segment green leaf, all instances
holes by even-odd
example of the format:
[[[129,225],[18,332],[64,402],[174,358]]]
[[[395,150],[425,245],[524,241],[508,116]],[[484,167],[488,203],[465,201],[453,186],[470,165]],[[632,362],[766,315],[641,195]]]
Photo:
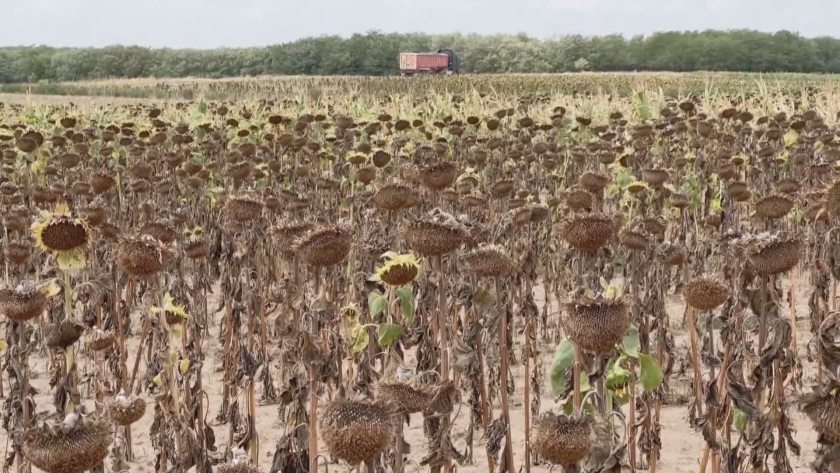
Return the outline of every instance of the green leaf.
[[[5,350],[7,347],[8,346],[6,342],[2,340],[0,340],[0,351]]]
[[[180,356],[178,352],[170,352],[169,359],[170,364],[174,365],[176,361],[177,362],[179,360]]]
[[[400,287],[395,292],[396,296],[400,299],[401,311],[404,319],[409,322],[413,321],[414,315],[414,302],[412,292],[410,287]]]
[[[580,389],[583,397],[589,391],[591,387],[589,383],[589,378],[587,373],[582,371],[581,370],[580,377]]]
[[[368,299],[368,303],[370,315],[373,318],[377,316],[383,312],[387,307],[387,300],[378,292],[374,291],[369,294]]]
[[[565,371],[570,368],[574,362],[575,354],[575,347],[573,342],[569,339],[564,339],[558,345],[556,349],[550,372],[550,379],[552,390],[555,395],[559,395],[563,393],[565,389]]]
[[[86,262],[84,252],[81,250],[68,253],[64,253],[57,256],[57,261],[60,269],[64,271],[79,270],[84,269]]]
[[[368,347],[369,341],[369,335],[366,329],[361,325],[357,325],[352,328],[351,337],[353,341],[352,346],[353,351],[358,353],[364,351]]]
[[[570,415],[574,412],[573,405],[573,396],[569,396],[566,401],[566,402],[561,408],[564,414]],[[591,413],[596,413],[596,407],[593,403],[591,397],[589,401],[588,399],[582,406],[582,410]],[[583,398],[588,394],[589,389],[588,384],[585,389],[582,385],[581,390],[581,397]],[[587,376],[583,373],[581,374],[584,379]]]
[[[748,416],[742,411],[736,408],[735,408],[733,416],[732,426],[739,431],[744,432],[748,421]]]
[[[631,376],[631,372],[621,366],[617,363],[613,363],[607,373],[605,383],[605,387],[613,390],[624,387],[630,382]]]
[[[658,362],[652,357],[643,353],[639,353],[640,366],[641,368],[640,376],[643,386],[646,391],[652,391],[658,388],[661,384],[663,380],[663,375],[662,370]]]
[[[179,370],[182,374],[186,374],[189,369],[190,365],[190,360],[181,360],[179,364]]]
[[[381,347],[387,347],[394,343],[399,336],[403,333],[404,327],[400,325],[394,324],[381,324],[379,327],[379,333],[378,342]]]
[[[628,329],[621,345],[621,351],[630,358],[639,358],[640,341],[638,328],[634,325],[631,325]]]
[[[566,400],[566,402],[561,408],[564,414],[569,415],[573,414],[573,399],[574,398],[570,397]]]

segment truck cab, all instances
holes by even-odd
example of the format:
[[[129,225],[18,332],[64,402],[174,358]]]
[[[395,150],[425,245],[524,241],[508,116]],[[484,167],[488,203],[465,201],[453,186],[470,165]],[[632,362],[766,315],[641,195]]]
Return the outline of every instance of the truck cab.
[[[448,67],[446,72],[450,74],[455,74],[460,73],[460,63],[459,58],[457,54],[454,50],[450,49],[439,49],[437,54],[446,54],[448,57]]]

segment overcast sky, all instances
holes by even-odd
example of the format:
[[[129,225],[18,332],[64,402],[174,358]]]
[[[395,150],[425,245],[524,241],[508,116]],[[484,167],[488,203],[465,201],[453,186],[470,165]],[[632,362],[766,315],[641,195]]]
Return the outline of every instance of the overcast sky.
[[[180,48],[201,48],[259,46],[287,42],[304,37],[330,34],[347,35],[376,29],[384,32],[469,33],[523,33],[542,38],[570,34],[598,35],[620,33],[627,35],[648,34],[656,31],[748,28],[765,31],[792,30],[807,36],[839,35],[840,1],[835,0],[290,0],[143,0],[138,2],[106,0],[0,0],[0,46],[44,44],[54,46],[103,46],[117,44]]]

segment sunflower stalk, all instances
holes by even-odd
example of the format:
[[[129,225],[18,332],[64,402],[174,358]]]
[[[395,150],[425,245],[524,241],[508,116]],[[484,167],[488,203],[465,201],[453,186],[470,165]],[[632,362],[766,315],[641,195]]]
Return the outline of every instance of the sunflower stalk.
[[[181,410],[181,396],[176,377],[177,373],[170,352],[177,342],[174,337],[172,330],[167,329],[167,342],[166,347],[161,347],[167,351],[164,361],[163,371],[166,377],[167,382],[172,404],[172,414],[177,425],[175,438],[178,457],[176,461],[187,456],[187,454],[181,433],[181,426],[183,422]],[[159,307],[157,314],[159,326],[164,328],[168,327],[166,320],[166,313],[165,294],[161,282],[160,277],[154,281]]]
[[[318,473],[318,381],[319,371],[318,366],[314,363],[310,363],[308,369],[309,373],[309,473]],[[316,268],[313,275],[313,279],[315,298],[319,297],[321,289],[321,273],[320,268]],[[309,330],[312,337],[318,336],[318,321],[317,317],[313,315],[310,319]]]
[[[115,286],[114,309],[114,316],[117,322],[117,341],[119,353],[119,363],[120,375],[122,379],[122,389],[129,394],[132,392],[134,376],[136,373],[136,367],[130,378],[127,369],[127,350],[125,342],[125,330],[123,324],[123,319],[119,304],[120,300],[119,279],[118,273],[115,268],[114,272]],[[134,461],[132,431],[131,426],[129,425],[124,427],[126,461]],[[124,298],[126,306],[127,314],[131,311],[134,292],[134,279],[129,279],[125,289],[125,294]],[[139,363],[141,357],[143,342],[145,338],[145,329],[144,334],[140,341],[140,351],[138,351],[135,363]]]
[[[8,321],[6,333],[9,341],[8,351],[4,357],[11,366],[13,370],[9,373],[10,395],[19,394],[21,402],[16,405],[14,413],[7,411],[5,415],[12,414],[13,427],[19,429],[27,429],[31,428],[35,398],[30,393],[30,379],[29,356],[31,352],[31,341],[25,336],[27,328],[25,323]],[[31,471],[31,465],[24,456],[19,456],[18,461],[18,471],[25,472]],[[9,439],[13,440],[15,451],[21,448],[19,437],[8,435],[7,440],[7,447],[8,451]]]
[[[131,374],[127,386],[127,392],[129,393],[133,392],[133,388],[142,358],[142,353],[145,347],[151,328],[151,320],[144,320],[143,327],[141,330],[141,337],[138,344],[137,352]]]
[[[829,301],[830,299],[830,309],[833,313],[836,309],[837,290],[837,286],[836,282],[833,278],[829,278],[830,294]],[[817,371],[816,376],[818,385],[823,385],[823,361],[821,355],[817,357]],[[817,320],[819,324],[822,324],[822,320]],[[840,465],[840,462],[835,462],[839,465]],[[821,313],[817,315],[822,315]],[[820,319],[823,317],[818,317]]]
[[[711,445],[707,441],[700,465],[700,473],[705,473],[708,461],[711,453],[712,469],[713,473],[717,473],[719,467],[717,455],[717,452],[711,452]],[[711,316],[707,322],[707,327],[709,339],[709,345],[712,356],[715,356],[716,353],[714,341],[714,333]],[[708,421],[711,427],[711,431],[716,435],[717,409],[712,406],[709,409]],[[710,379],[716,379],[714,366],[712,365],[709,370],[709,375]],[[725,366],[721,370],[725,370]]]
[[[403,426],[403,419],[401,418],[397,424],[397,428],[395,437],[394,446],[395,451],[394,464],[395,473],[402,473],[404,468],[403,465],[403,453],[402,449],[404,441]],[[395,310],[399,310],[394,307],[394,287],[388,283],[387,287],[388,313],[388,317],[391,323],[396,323]],[[387,367],[392,366],[394,356],[393,347],[387,347],[387,360],[384,365]]]
[[[665,331],[668,326],[668,314],[666,310],[664,314],[655,314],[660,319],[657,321],[656,340],[656,362],[661,366],[665,366]],[[661,300],[664,291],[661,284],[659,283],[663,270],[661,266],[657,266],[654,271],[655,285],[658,294],[656,299]],[[659,425],[662,414],[662,396],[656,396],[656,401],[654,409],[654,425]],[[651,473],[656,473],[657,465],[659,461],[659,450],[650,452],[650,469]]]
[[[531,421],[530,365],[531,351],[530,344],[531,332],[533,329],[530,318],[526,320],[525,333],[525,339],[524,356],[525,360],[524,393],[524,425],[525,447],[525,455],[524,464],[526,473],[530,473],[531,469],[530,433]],[[526,291],[530,298],[531,291],[529,278]]]
[[[485,354],[483,339],[482,334],[478,334],[476,344],[476,350],[478,358],[479,379],[480,387],[480,395],[482,407],[482,426],[485,434],[490,427],[490,421],[493,417],[493,409],[492,402],[488,399]],[[487,455],[488,466],[492,469],[493,463],[493,457],[488,450]]]
[[[631,359],[628,363],[628,370],[630,373],[630,380],[628,384],[630,392],[629,410],[627,426],[627,446],[629,454],[629,462],[631,470],[637,469],[636,435],[636,369],[634,361]]]
[[[763,353],[767,338],[767,308],[768,300],[767,287],[769,282],[767,277],[763,275],[760,278],[760,302],[759,327],[758,350],[758,357]],[[766,399],[764,389],[766,386],[766,380],[762,377],[763,380],[761,385],[758,390],[758,398],[756,403],[759,409],[763,411],[764,403]]]
[[[697,416],[703,416],[703,408],[701,378],[701,366],[696,331],[696,309],[687,304],[686,306],[688,325],[687,329],[689,334],[690,350],[690,354],[692,366],[692,375],[695,407]]]
[[[209,333],[210,317],[208,313],[207,300],[207,288],[204,282],[204,276],[205,266],[203,261],[198,266],[198,270],[200,274],[198,279],[202,282],[201,299],[201,308],[204,327],[195,326],[194,335],[197,340],[196,347],[198,359],[203,361],[203,345],[206,337]],[[196,429],[197,436],[202,454],[206,456],[208,448],[207,441],[205,419],[205,409],[203,391],[203,378],[199,372],[196,379],[195,389],[199,394],[197,400],[198,404],[197,408]]]
[[[497,305],[501,311],[501,316],[499,332],[500,352],[500,381],[501,401],[503,416],[505,423],[505,448],[504,452],[506,468],[508,473],[514,473],[515,469],[513,461],[512,441],[510,419],[508,392],[508,367],[509,355],[507,343],[508,335],[508,329],[507,304],[509,303],[502,289],[502,281],[496,277],[495,282]]]
[[[261,324],[262,316],[262,301],[261,297],[257,308],[249,304],[248,316],[247,345],[248,349],[251,353],[255,352],[256,345],[255,330],[262,332]],[[257,415],[255,386],[257,381],[256,377],[251,375],[247,387],[247,413],[249,426],[255,426]],[[259,464],[259,434],[255,428],[248,444],[251,461],[255,464]],[[253,254],[260,254],[259,245],[256,236],[252,235],[252,239],[249,243],[249,247],[257,249],[248,252],[245,267],[251,267],[253,263]],[[263,278],[263,271],[264,265],[259,265],[256,271],[256,285],[264,289]],[[262,361],[267,366],[267,354],[266,359]]]
[[[438,282],[437,293],[438,297],[437,312],[437,321],[440,347],[441,367],[441,377],[444,384],[450,380],[449,352],[450,347],[449,338],[449,315],[446,302],[446,275],[444,270],[441,256],[434,256],[432,265],[438,276]],[[441,430],[446,431],[450,425],[451,419],[448,414],[441,421]],[[443,472],[447,473],[451,467],[451,463],[447,458],[443,466]],[[435,473],[440,471],[440,467],[434,466],[431,472]],[[506,361],[502,360],[502,367],[506,366]],[[503,398],[506,398],[506,394],[503,394]]]
[[[235,346],[234,337],[233,333],[234,329],[232,302],[230,298],[226,298],[224,305],[224,326],[223,330],[225,335],[223,342],[225,349],[223,357],[223,366],[224,372],[223,383],[223,400],[218,414],[216,420],[222,423],[230,421],[229,416],[228,407],[231,399],[235,399],[235,387],[231,384],[233,365],[232,359]],[[234,425],[231,425],[231,430],[230,435],[233,436]],[[228,277],[229,282],[232,279]]]
[[[73,291],[71,275],[69,271],[63,271],[65,310],[65,319],[74,324],[76,321],[73,309],[72,298]],[[65,373],[71,376],[70,384],[72,389],[76,389],[77,384],[76,376],[71,374],[75,371],[75,346],[71,345],[66,348],[65,355]],[[67,413],[74,413],[76,407],[73,402],[71,396],[68,396],[65,408]]]

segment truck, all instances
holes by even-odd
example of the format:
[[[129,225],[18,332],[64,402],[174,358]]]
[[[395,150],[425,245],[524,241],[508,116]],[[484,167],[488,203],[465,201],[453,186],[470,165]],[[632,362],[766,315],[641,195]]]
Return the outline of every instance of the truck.
[[[457,53],[451,49],[441,49],[434,53],[400,53],[399,61],[400,65],[400,74],[404,76],[411,76],[423,74],[454,74],[459,73],[460,69],[459,59]]]

